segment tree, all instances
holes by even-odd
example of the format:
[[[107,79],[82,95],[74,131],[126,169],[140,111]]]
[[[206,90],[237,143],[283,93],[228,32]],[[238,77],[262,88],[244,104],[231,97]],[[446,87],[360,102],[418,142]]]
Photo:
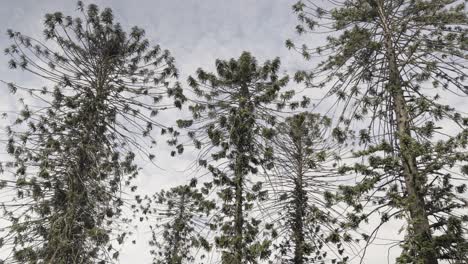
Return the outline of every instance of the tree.
[[[194,250],[202,249],[207,252],[211,249],[211,245],[203,235],[209,228],[209,221],[208,217],[215,206],[214,202],[205,199],[202,193],[196,189],[196,180],[192,180],[190,184],[179,186],[172,188],[168,191],[162,191],[156,194],[152,197],[145,197],[147,204],[142,204],[141,211],[149,222],[152,233],[150,245],[153,249],[149,252],[153,255],[153,263],[158,264],[170,264],[195,263],[197,259],[194,254]],[[198,260],[206,259],[206,255],[202,253]]]
[[[311,47],[305,45],[296,48],[292,41],[287,41],[287,46],[295,49],[309,59],[315,56],[326,56],[324,60],[311,72],[301,71],[296,76],[297,81],[305,81],[312,87],[328,87],[327,96],[335,96],[341,104],[342,113],[339,122],[345,125],[335,131],[339,133],[353,124],[367,127],[357,133],[363,147],[354,157],[363,159],[364,163],[343,167],[343,171],[356,171],[362,175],[362,181],[355,186],[343,186],[344,199],[354,206],[356,214],[349,214],[354,225],[368,218],[369,214],[363,213],[363,204],[355,202],[357,197],[374,204],[376,208],[371,210],[381,214],[381,225],[396,216],[407,219],[407,234],[402,245],[403,251],[398,259],[398,263],[415,263],[434,264],[444,260],[454,263],[466,262],[467,237],[465,224],[467,220],[465,191],[466,169],[460,165],[466,161],[467,119],[461,112],[446,103],[450,93],[460,96],[466,96],[466,48],[467,19],[465,4],[461,1],[429,0],[425,1],[381,0],[353,0],[330,3],[326,6],[319,6],[311,1],[300,1],[293,7],[301,22],[297,29],[299,33],[330,31],[325,46]],[[366,240],[372,241],[375,231]]]
[[[258,263],[258,259],[269,259],[271,241],[265,235],[275,236],[273,227],[252,214],[256,202],[266,198],[266,192],[262,191],[262,183],[254,181],[260,165],[271,167],[272,151],[263,143],[273,135],[278,114],[276,107],[282,108],[293,95],[292,91],[281,94],[281,90],[288,82],[288,76],[279,77],[278,73],[280,60],[267,61],[261,67],[250,53],[244,52],[238,59],[216,60],[216,73],[209,73],[201,69],[197,70],[197,78],[189,77],[188,81],[198,99],[189,107],[193,114],[193,120],[179,120],[179,127],[189,127],[189,134],[193,139],[196,147],[203,149],[200,165],[206,166],[213,176],[213,180],[205,183],[206,194],[212,187],[217,187],[217,194],[221,201],[220,212],[215,216],[214,225],[218,227],[220,232],[216,237],[216,247],[222,250],[222,262],[231,264]]]
[[[126,221],[122,214],[122,206],[125,202],[124,187],[133,191],[137,188],[130,181],[138,175],[138,166],[134,163],[135,151],[148,154],[150,159],[154,158],[146,146],[156,143],[152,133],[153,127],[163,127],[163,132],[169,129],[155,121],[154,117],[159,111],[171,107],[162,101],[166,95],[174,97],[174,103],[178,108],[184,100],[181,90],[177,85],[170,87],[170,80],[178,75],[168,51],[162,51],[158,46],[150,47],[142,29],[134,26],[127,35],[119,23],[114,22],[112,11],[108,8],[100,11],[96,5],[85,6],[78,1],[79,17],[73,18],[58,12],[45,15],[44,32],[46,43],[10,30],[8,34],[13,44],[4,51],[10,56],[9,67],[30,73],[51,88],[31,88],[11,83],[7,84],[12,92],[26,92],[29,96],[33,106],[25,105],[14,124],[9,129],[8,151],[15,159],[10,165],[17,180],[8,182],[4,187],[16,189],[17,197],[10,203],[3,203],[4,214],[11,222],[2,239],[4,245],[13,247],[7,263],[107,263],[118,256],[113,239],[121,243],[127,233],[117,233],[118,225]]]
[[[315,114],[304,112],[287,118],[277,126],[277,132],[273,138],[275,168],[267,173],[276,197],[270,200],[272,214],[277,214],[276,229],[282,234],[278,245],[281,263],[293,263],[297,264],[312,263],[328,260],[338,263],[345,263],[349,257],[340,256],[344,253],[343,241],[347,243],[351,242],[351,236],[340,229],[340,214],[332,206],[331,193],[336,191],[338,176],[337,169],[339,158],[335,152],[336,144],[330,140],[326,141],[326,135],[332,121],[328,118]],[[337,248],[336,252],[329,252],[330,244],[335,244]]]

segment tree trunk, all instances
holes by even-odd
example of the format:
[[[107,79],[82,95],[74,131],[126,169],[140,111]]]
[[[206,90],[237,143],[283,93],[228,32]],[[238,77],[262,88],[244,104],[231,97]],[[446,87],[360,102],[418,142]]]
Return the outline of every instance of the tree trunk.
[[[302,137],[297,137],[298,142],[294,142],[297,148],[297,177],[295,180],[295,191],[294,204],[295,204],[293,228],[294,228],[293,232],[295,245],[294,252],[294,257],[293,262],[296,264],[304,264],[304,231],[303,222],[304,216],[305,196],[303,182],[303,162],[302,145],[301,143]]]
[[[173,243],[171,251],[169,254],[169,259],[168,264],[180,264],[181,262],[179,258],[179,252],[181,237],[181,233],[185,227],[185,221],[184,219],[186,199],[186,195],[185,191],[184,191],[181,196],[180,201],[180,205],[178,218],[175,220],[174,227],[175,231]]]
[[[246,125],[246,121],[244,115],[249,112],[247,101],[249,97],[249,92],[247,84],[243,84],[240,88],[240,93],[241,97],[239,103],[238,115],[240,115],[238,122],[239,127],[236,128],[238,131],[236,146],[237,153],[235,160],[234,176],[235,192],[235,236],[234,249],[235,255],[233,264],[242,264],[243,258],[244,258],[243,253],[244,248],[243,244],[244,236],[243,238],[244,215],[243,208],[244,204],[243,193],[243,188],[245,169],[249,162],[244,160],[246,157],[246,153],[249,148],[248,146],[252,144],[249,133],[250,133],[248,125]]]
[[[420,189],[424,184],[418,171],[416,158],[411,148],[411,143],[413,139],[411,134],[410,121],[407,105],[404,95],[401,78],[397,63],[397,58],[393,44],[391,30],[384,15],[383,6],[380,0],[379,12],[383,25],[385,40],[386,55],[389,63],[389,76],[388,85],[393,103],[393,110],[396,117],[396,134],[399,145],[399,154],[403,169],[403,173],[407,195],[408,210],[410,215],[411,236],[413,236],[416,243],[415,253],[419,259],[415,260],[415,263],[432,264],[439,264],[434,250],[432,247],[427,248],[423,245],[432,245],[433,238],[431,233],[429,221],[425,208],[426,208],[424,196]]]
[[[237,161],[236,167],[235,186],[236,201],[235,224],[235,264],[241,264],[243,259],[243,201],[243,185],[242,187],[243,180],[242,169],[238,166],[242,166],[241,162]]]

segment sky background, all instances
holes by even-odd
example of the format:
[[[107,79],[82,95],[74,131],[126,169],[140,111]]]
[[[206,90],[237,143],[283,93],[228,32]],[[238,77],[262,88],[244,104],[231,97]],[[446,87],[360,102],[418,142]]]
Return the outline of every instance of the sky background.
[[[127,29],[134,25],[142,27],[146,32],[151,44],[160,44],[162,48],[169,49],[174,57],[181,76],[180,80],[184,85],[188,75],[194,73],[199,66],[210,71],[214,69],[214,62],[217,58],[226,59],[239,56],[242,51],[250,51],[260,62],[277,57],[281,58],[283,70],[292,73],[296,70],[311,67],[298,54],[288,50],[284,44],[286,39],[295,37],[296,18],[291,9],[294,0],[157,0],[112,1],[83,1],[87,4],[95,3],[102,7],[110,7],[114,10],[115,20],[120,22]],[[5,32],[10,28],[26,35],[41,37],[43,17],[48,12],[61,11],[66,15],[76,16],[76,1],[26,0],[4,0],[0,9],[0,49],[8,46],[9,42]],[[192,176],[186,169],[192,159],[190,155],[185,155],[176,160],[164,157],[159,157],[159,168],[149,164],[143,164],[143,173],[137,181],[141,191],[149,193],[184,182]],[[128,244],[121,253],[120,263],[150,263],[147,241],[148,234],[147,230],[139,230],[136,235],[136,245]],[[29,76],[18,71],[9,71],[6,56],[0,56],[0,80],[17,82],[23,84],[40,85]],[[387,263],[388,246],[383,245],[370,247],[364,263]],[[13,97],[9,95],[6,86],[0,84],[0,111],[14,111],[18,105]],[[389,224],[382,234],[382,238],[396,238],[400,224]],[[320,42],[324,40],[319,36],[308,41]],[[397,250],[393,248],[393,256]],[[303,89],[298,85],[298,90]]]

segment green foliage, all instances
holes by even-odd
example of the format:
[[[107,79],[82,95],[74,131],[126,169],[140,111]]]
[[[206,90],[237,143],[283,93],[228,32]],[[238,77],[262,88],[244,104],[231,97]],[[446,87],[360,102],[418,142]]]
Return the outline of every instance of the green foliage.
[[[193,118],[176,122],[178,128],[185,130],[199,153],[196,163],[211,175],[200,184],[196,181],[148,196],[136,195],[135,215],[151,226],[152,237],[149,243],[154,264],[206,263],[212,251],[225,264],[260,263],[348,263],[353,243],[364,240],[363,256],[383,225],[396,219],[405,221],[401,253],[395,262],[425,264],[468,263],[467,164],[468,116],[448,102],[454,97],[466,96],[468,19],[464,0],[360,0],[320,1],[301,0],[292,6],[299,20],[297,34],[327,33],[323,47],[286,41],[286,48],[299,52],[308,62],[318,57],[324,58],[311,70],[296,71],[294,80],[311,88],[327,89],[321,104],[331,103],[327,113],[335,113],[334,119],[307,112],[296,114],[299,109],[308,107],[312,101],[305,96],[295,101],[295,90],[285,90],[290,76],[280,74],[280,60],[276,58],[261,64],[247,51],[234,60],[216,60],[214,73],[200,69],[186,80],[195,96],[189,108]],[[0,248],[11,252],[1,263],[115,263],[119,257],[119,247],[131,233],[121,227],[133,221],[125,216],[126,195],[138,189],[132,182],[138,174],[137,157],[141,154],[151,161],[155,160],[156,128],[172,149],[171,156],[182,154],[187,146],[179,142],[177,130],[154,120],[165,109],[181,109],[185,100],[171,53],[149,43],[142,28],[134,27],[126,32],[108,7],[102,10],[92,4],[87,6],[78,1],[78,17],[67,16],[59,12],[46,14],[42,41],[8,29],[11,44],[3,51],[9,58],[8,67],[31,75],[47,86],[31,87],[4,82],[11,94],[20,97],[21,109],[7,128],[6,150],[13,161],[0,164],[0,173],[13,172],[14,178],[0,180],[0,190],[15,197],[1,203],[3,220],[10,222],[2,231]],[[360,226],[379,221],[373,230],[361,233]],[[362,239],[353,239],[351,235],[357,229]],[[286,108],[295,114],[284,113]]]
[[[4,51],[10,58],[10,67],[32,74],[50,86],[39,89],[9,84],[12,93],[28,92],[33,102],[38,102],[39,107],[25,107],[9,130],[8,153],[15,159],[9,166],[15,170],[16,183],[10,186],[17,194],[12,207],[9,202],[3,204],[5,218],[11,222],[11,227],[5,230],[4,245],[12,246],[12,254],[5,260],[9,263],[109,263],[119,256],[112,239],[117,236],[120,245],[127,233],[117,234],[118,225],[128,221],[122,213],[123,198],[122,193],[125,188],[136,189],[130,181],[138,175],[138,167],[134,164],[135,156],[134,149],[145,152],[145,145],[156,143],[151,133],[154,127],[161,126],[151,118],[153,112],[160,108],[159,101],[165,96],[172,96],[177,107],[185,100],[179,86],[170,87],[170,79],[178,75],[168,51],[162,51],[158,46],[150,47],[142,29],[135,27],[127,34],[119,23],[114,23],[112,11],[108,8],[100,11],[96,5],[85,6],[79,1],[78,6],[81,16],[73,18],[58,12],[45,15],[44,28],[45,43],[9,29],[8,34],[13,44]]]
[[[341,187],[341,198],[355,209],[349,214],[350,226],[356,227],[376,212],[380,213],[382,223],[370,234],[365,234],[369,244],[383,224],[393,218],[403,218],[407,220],[407,234],[402,244],[403,252],[397,261],[401,263],[437,263],[442,260],[451,263],[466,263],[467,232],[453,227],[466,225],[465,177],[461,174],[460,166],[467,161],[466,150],[466,116],[449,105],[445,105],[441,99],[449,100],[449,92],[459,95],[466,94],[466,42],[467,24],[466,3],[459,1],[432,0],[390,1],[373,0],[357,1],[340,1],[330,6],[319,6],[307,1],[299,1],[293,8],[301,22],[297,29],[300,34],[323,31],[334,31],[327,38],[327,43],[320,47],[298,46],[288,40],[287,47],[298,51],[307,59],[320,55],[327,57],[313,71],[298,71],[295,79],[312,87],[329,89],[328,96],[334,95],[337,101],[335,107],[340,113],[336,135],[341,138],[340,132],[358,126],[360,143],[354,157],[363,162],[341,167],[340,173],[353,172],[361,174],[361,181],[355,185],[350,184]]]
[[[197,78],[189,77],[188,82],[199,99],[189,107],[193,114],[194,122],[180,121],[179,124],[190,124],[189,133],[196,145],[211,156],[201,160],[200,164],[206,166],[213,178],[210,188],[216,187],[220,203],[220,213],[214,216],[214,228],[220,231],[215,236],[215,244],[222,252],[221,259],[223,263],[257,263],[261,259],[269,259],[271,242],[268,238],[269,231],[262,232],[263,220],[251,214],[256,202],[267,197],[261,183],[253,183],[261,165],[267,167],[272,165],[271,154],[265,144],[265,140],[274,136],[277,122],[277,110],[285,107],[288,100],[293,96],[292,92],[282,93],[281,89],[285,87],[289,80],[287,76],[282,77],[278,76],[280,61],[277,59],[258,65],[254,57],[245,51],[239,58],[226,61],[216,60],[216,73],[209,73],[201,69],[197,70]]]
[[[152,234],[152,238],[149,243],[152,248],[150,252],[153,257],[153,263],[158,264],[171,264],[194,263],[201,261],[200,263],[205,263],[206,257],[205,253],[198,253],[200,249],[206,252],[210,252],[212,245],[204,236],[209,228],[209,216],[211,212],[215,207],[215,203],[204,198],[203,194],[196,189],[196,181],[193,180],[190,185],[179,186],[156,194],[152,197],[146,197],[140,201],[141,205],[139,210],[143,215],[141,220],[145,219],[149,221]]]
[[[277,216],[275,227],[281,235],[275,247],[281,263],[320,263],[325,261],[346,263],[348,257],[343,255],[344,251],[343,242],[347,243],[351,240],[349,235],[340,226],[340,215],[333,209],[334,199],[331,192],[336,190],[337,185],[335,181],[343,176],[337,174],[339,158],[334,154],[337,144],[330,140],[326,140],[330,124],[330,119],[319,115],[305,112],[286,118],[285,122],[278,124],[276,136],[272,139],[274,151],[275,169],[267,173],[271,185],[270,188],[274,194],[264,207],[269,208],[270,213]],[[332,253],[333,243],[336,247]]]

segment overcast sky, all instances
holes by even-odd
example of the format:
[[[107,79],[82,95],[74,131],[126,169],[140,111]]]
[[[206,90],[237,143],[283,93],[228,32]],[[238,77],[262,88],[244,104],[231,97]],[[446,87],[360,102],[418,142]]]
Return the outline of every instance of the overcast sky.
[[[175,58],[181,75],[181,81],[185,83],[187,75],[194,73],[198,67],[212,70],[216,58],[228,59],[239,56],[242,51],[249,51],[261,61],[279,56],[282,61],[282,69],[292,72],[307,65],[301,57],[285,48],[284,43],[286,39],[295,37],[294,28],[296,24],[296,18],[292,12],[291,7],[293,0],[140,0],[93,1],[101,7],[111,7],[117,20],[126,28],[137,25],[145,29],[152,44],[160,44],[162,48],[169,49]],[[76,16],[76,1],[28,0],[4,0],[0,12],[0,32],[6,32],[10,27],[27,35],[41,36],[43,16],[48,12],[61,11],[68,15]],[[189,162],[189,157],[184,161],[163,158],[160,164],[161,170],[150,165],[144,167],[144,174],[137,180],[144,191],[149,191],[183,182],[190,176],[184,169]],[[136,245],[128,245],[122,253],[121,263],[151,263],[145,234],[139,233]],[[8,57],[2,56],[0,60],[0,80],[21,82],[25,83],[32,82],[26,75],[10,71],[7,66]],[[387,263],[388,246],[373,246],[364,263]],[[0,111],[14,110],[16,106],[15,101],[8,95],[6,87],[2,86],[0,90]],[[392,234],[396,236],[399,226],[395,224],[389,226],[385,233],[389,239]],[[0,48],[2,49],[9,44],[6,34],[0,34]],[[392,252],[398,252],[395,248]]]

